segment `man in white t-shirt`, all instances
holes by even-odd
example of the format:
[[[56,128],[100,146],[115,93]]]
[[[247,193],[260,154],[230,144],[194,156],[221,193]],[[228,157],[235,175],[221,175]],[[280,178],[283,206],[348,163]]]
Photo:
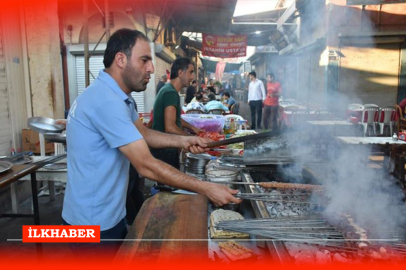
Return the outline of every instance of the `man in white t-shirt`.
[[[251,129],[262,129],[261,124],[262,118],[262,114],[263,100],[264,102],[266,96],[265,91],[264,85],[262,81],[257,79],[256,77],[256,73],[257,72],[253,71],[249,73],[249,74],[251,82],[250,82],[249,86],[248,99],[248,103],[250,107],[251,111]]]

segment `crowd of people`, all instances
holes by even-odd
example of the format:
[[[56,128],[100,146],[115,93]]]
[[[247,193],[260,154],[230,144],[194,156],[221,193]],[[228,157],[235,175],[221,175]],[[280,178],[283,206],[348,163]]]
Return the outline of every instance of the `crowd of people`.
[[[251,114],[251,129],[278,130],[278,121],[279,99],[282,93],[281,84],[276,81],[273,73],[268,73],[265,80],[258,79],[255,70],[249,73],[250,82],[248,86],[248,96],[247,103],[249,106]],[[186,90],[184,113],[208,113],[215,110],[228,112],[234,114],[238,114],[239,104],[231,94],[231,87],[229,83],[224,83],[224,85],[216,86],[210,78],[206,84],[202,83],[198,88],[198,83],[195,79],[188,85],[184,86]],[[161,87],[161,80],[156,88]]]

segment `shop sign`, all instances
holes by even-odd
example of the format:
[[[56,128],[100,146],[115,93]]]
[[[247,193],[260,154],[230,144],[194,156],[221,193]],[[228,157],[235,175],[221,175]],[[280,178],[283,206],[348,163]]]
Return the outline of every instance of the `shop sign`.
[[[202,51],[203,56],[210,56],[222,58],[229,58],[242,57],[246,56],[247,42],[247,35],[237,35],[221,36],[217,35],[203,34]]]
[[[389,4],[406,3],[406,0],[347,0],[347,5],[374,5]]]

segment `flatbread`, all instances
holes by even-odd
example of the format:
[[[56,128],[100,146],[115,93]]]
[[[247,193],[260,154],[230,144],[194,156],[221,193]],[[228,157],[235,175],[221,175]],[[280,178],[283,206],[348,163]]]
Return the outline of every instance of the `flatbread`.
[[[236,232],[226,231],[221,230],[214,227],[219,223],[219,222],[231,220],[239,220],[244,219],[242,215],[237,212],[228,210],[219,209],[212,212],[210,216],[210,234],[212,239],[224,239],[237,238],[239,239],[244,238],[249,238],[249,234]]]

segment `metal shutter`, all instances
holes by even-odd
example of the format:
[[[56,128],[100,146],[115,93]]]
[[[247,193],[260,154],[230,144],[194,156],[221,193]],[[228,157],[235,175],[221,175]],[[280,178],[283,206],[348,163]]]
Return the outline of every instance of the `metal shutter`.
[[[84,56],[75,56],[76,67],[76,71],[77,91],[77,95],[80,95],[85,89],[85,73],[84,60]],[[89,63],[89,68],[94,77],[97,78],[100,70],[104,69],[103,60],[103,55],[95,55],[90,58]],[[136,93],[132,92],[132,96],[135,100],[137,104],[138,112],[140,113],[144,113],[144,92]],[[90,74],[90,83],[94,82],[94,78]]]
[[[7,86],[6,77],[5,62],[3,46],[3,37],[2,30],[0,24],[0,155],[9,155],[11,152],[12,141],[11,130],[11,126],[9,110],[9,103]]]
[[[156,60],[155,75],[155,85],[157,85],[160,79],[163,75],[166,75],[166,70],[170,71],[171,67],[171,64],[167,62],[156,56],[155,62]]]

